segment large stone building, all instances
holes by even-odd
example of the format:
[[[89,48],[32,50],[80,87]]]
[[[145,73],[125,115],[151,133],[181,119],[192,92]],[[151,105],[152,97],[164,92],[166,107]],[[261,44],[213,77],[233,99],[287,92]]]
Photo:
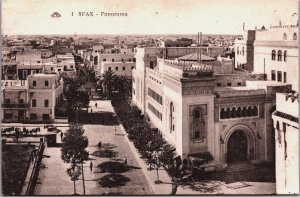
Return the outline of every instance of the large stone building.
[[[2,116],[2,122],[53,122],[55,119],[55,107],[63,98],[63,82],[58,78],[56,74],[46,74],[41,73],[29,75],[26,80],[2,80],[2,105],[1,110]]]
[[[263,81],[264,74],[253,74],[235,71],[227,67],[214,71],[214,66],[200,64],[195,62],[189,64],[158,57],[165,57],[166,51],[158,48],[136,48],[136,67],[133,71],[133,83],[132,100],[150,120],[154,127],[158,128],[166,140],[176,147],[176,151],[183,159],[197,153],[209,152],[213,156],[215,163],[226,164],[238,161],[248,161],[257,162],[274,160],[274,136],[270,111],[275,104],[275,93],[289,91],[292,85],[271,81]],[[173,59],[175,54],[186,55],[188,49],[178,49],[173,51]]]
[[[276,111],[272,115],[274,128],[275,132],[276,154],[276,194],[299,194],[299,94],[294,92],[295,93],[283,94],[276,94]]]

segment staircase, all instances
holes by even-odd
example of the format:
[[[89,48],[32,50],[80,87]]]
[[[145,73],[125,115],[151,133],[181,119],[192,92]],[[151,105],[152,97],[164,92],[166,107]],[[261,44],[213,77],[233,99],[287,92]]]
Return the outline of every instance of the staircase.
[[[235,172],[249,170],[255,169],[256,167],[252,164],[248,162],[240,162],[236,163],[233,163],[228,165],[228,167],[227,167],[225,172]]]

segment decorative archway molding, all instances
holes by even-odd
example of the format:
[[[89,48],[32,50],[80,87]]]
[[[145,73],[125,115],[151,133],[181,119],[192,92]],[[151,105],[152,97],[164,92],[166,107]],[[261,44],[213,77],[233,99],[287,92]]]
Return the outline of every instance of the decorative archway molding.
[[[230,137],[235,131],[242,130],[245,134],[247,138],[247,159],[250,160],[254,160],[256,159],[257,143],[257,138],[255,134],[255,128],[245,124],[239,123],[227,128],[229,129],[227,129],[223,132],[224,134],[224,154],[222,155],[225,155],[224,161],[228,162],[227,161],[228,146],[228,142]]]

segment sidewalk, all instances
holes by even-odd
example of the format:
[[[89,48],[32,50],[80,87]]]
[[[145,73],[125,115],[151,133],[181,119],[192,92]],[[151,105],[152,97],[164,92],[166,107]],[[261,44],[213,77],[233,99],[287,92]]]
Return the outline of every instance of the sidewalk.
[[[219,181],[205,181],[201,182],[199,181],[195,181],[192,186],[179,186],[177,190],[177,194],[185,195],[190,194],[194,195],[205,194],[275,194],[275,183],[259,182],[238,182],[229,184]],[[150,170],[152,171],[147,170],[148,167],[143,159],[139,158],[142,156],[138,152],[133,143],[126,136],[125,138],[129,145],[145,175],[148,182],[152,189],[156,195],[169,195],[172,189],[171,180],[165,169],[161,168],[159,170],[159,178],[163,183],[159,184],[155,184],[154,181],[157,180],[157,173],[156,169]],[[121,123],[119,126],[122,134],[126,135],[126,131]]]

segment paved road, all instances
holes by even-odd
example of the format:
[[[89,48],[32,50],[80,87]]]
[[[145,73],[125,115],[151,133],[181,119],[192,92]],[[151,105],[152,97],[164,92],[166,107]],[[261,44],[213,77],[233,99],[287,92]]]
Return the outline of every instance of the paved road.
[[[133,194],[139,195],[148,194],[153,194],[152,188],[148,186],[145,176],[129,146],[127,141],[124,139],[127,137],[121,134],[119,125],[84,125],[85,133],[89,140],[89,145],[88,150],[90,154],[98,150],[97,145],[100,140],[103,143],[109,143],[114,146],[113,151],[117,152],[117,157],[114,159],[123,159],[125,155],[128,161],[128,165],[130,169],[126,172],[120,173],[111,173],[105,172],[103,173],[96,167],[100,164],[107,161],[110,161],[110,158],[104,158],[91,155],[93,163],[93,170],[90,172],[90,163],[88,162],[84,164],[84,175],[85,179],[86,195],[97,195],[106,193],[111,195],[118,194],[126,195]],[[40,184],[37,185],[36,192],[37,195],[68,195],[73,193],[73,183],[70,178],[66,173],[66,171],[68,164],[63,163],[60,157],[60,148],[54,147],[55,148],[49,147],[45,149],[45,154],[52,156],[49,158],[45,158],[43,162],[47,168],[42,169],[40,173]],[[96,109],[94,101],[91,101],[90,108],[93,108],[93,112],[100,111],[105,111],[112,112],[112,108],[109,101],[97,101],[98,105]],[[108,181],[117,176],[123,184],[119,184],[109,187],[105,185],[103,186],[98,183],[99,179],[107,177],[104,181]],[[77,193],[83,194],[82,180],[76,182]],[[115,126],[117,130],[115,135],[114,131]]]

